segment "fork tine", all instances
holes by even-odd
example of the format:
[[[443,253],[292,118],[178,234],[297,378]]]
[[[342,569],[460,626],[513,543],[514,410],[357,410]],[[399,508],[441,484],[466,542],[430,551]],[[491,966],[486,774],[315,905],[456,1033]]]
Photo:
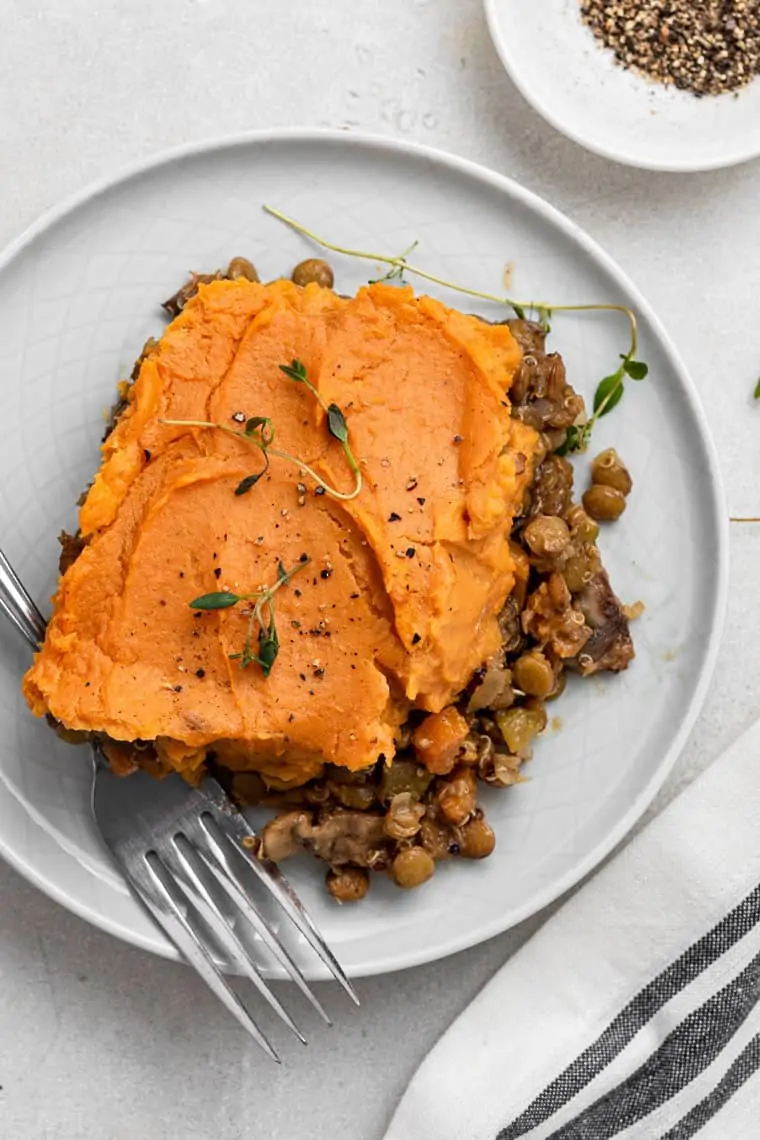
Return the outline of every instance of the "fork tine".
[[[247,857],[246,862],[254,871],[261,882],[274,897],[299,931],[309,943],[333,976],[356,1005],[360,1005],[359,998],[342,968],[324,940],[295,892],[277,866],[269,860],[259,858],[250,847],[251,839],[258,845],[257,836],[241,812],[233,811],[224,814],[214,803],[216,819],[223,831],[232,831],[239,842],[238,850]]]
[[[230,921],[225,915],[216,898],[217,886],[216,880],[207,864],[185,835],[179,834],[172,839],[173,852],[181,863],[183,869],[206,904],[210,908],[220,925],[223,939],[232,943],[237,956],[242,962],[246,975],[271,1007],[300,1041],[305,1045],[306,1040],[287,1011],[267,984],[254,961]]]
[[[189,900],[180,886],[155,853],[150,851],[143,859],[149,882],[144,881],[125,863],[120,864],[131,886],[170,939],[215,995],[272,1060],[280,1064],[280,1057],[218,969],[205,946]]]
[[[37,650],[39,646],[39,639],[36,631],[30,623],[28,617],[1,594],[0,595],[0,611],[5,615],[31,646],[33,650]]]
[[[268,948],[280,962],[292,980],[327,1024],[332,1026],[332,1021],[308,985],[301,971],[285,947],[281,943],[264,915],[260,913],[250,899],[231,854],[239,851],[223,833],[210,813],[202,813],[199,821],[216,860],[207,858],[208,864],[218,881],[227,891],[259,934]],[[205,853],[201,850],[201,855],[205,857]]]
[[[4,553],[0,549],[0,603],[3,612],[29,642],[33,650],[37,650],[45,638],[46,623],[39,610],[13,568],[8,561]]]

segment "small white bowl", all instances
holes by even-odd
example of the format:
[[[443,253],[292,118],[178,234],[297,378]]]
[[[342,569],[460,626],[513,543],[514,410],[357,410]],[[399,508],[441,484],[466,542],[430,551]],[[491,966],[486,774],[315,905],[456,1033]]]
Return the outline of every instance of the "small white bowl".
[[[712,169],[738,164],[760,155],[760,80],[734,94],[699,98],[689,93],[655,83],[621,67],[581,20],[579,0],[483,0],[491,35],[505,68],[524,97],[552,126],[588,149],[620,163],[653,170],[682,172]]]

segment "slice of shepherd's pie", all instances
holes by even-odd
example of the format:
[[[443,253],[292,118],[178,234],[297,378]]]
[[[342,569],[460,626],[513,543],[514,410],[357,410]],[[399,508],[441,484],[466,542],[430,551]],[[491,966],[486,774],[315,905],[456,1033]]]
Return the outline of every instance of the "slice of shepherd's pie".
[[[97,735],[114,765],[199,778],[211,764],[241,797],[295,807],[273,831],[267,853],[276,858],[305,845],[337,868],[392,867],[401,855],[411,864],[438,844],[439,854],[489,854],[466,847],[484,825],[474,792],[476,774],[511,784],[546,716],[537,696],[510,684],[509,654],[521,656],[523,677],[543,671],[557,690],[563,668],[626,667],[629,651],[612,662],[580,658],[598,629],[581,596],[594,574],[612,599],[585,516],[570,501],[571,481],[528,416],[516,415],[507,394],[516,378],[530,397],[522,351],[509,324],[490,325],[404,287],[374,284],[345,299],[328,288],[237,279],[203,284],[144,358],[104,448],[101,466],[80,510],[77,555],[61,577],[47,637],[22,685],[32,710],[70,731]],[[565,559],[587,557],[589,571],[576,594],[560,579],[550,551],[533,563],[509,533],[525,521],[526,503],[549,501],[552,460],[568,493],[544,514],[567,517]],[[502,767],[475,714],[485,706],[489,717],[504,717]],[[556,405],[582,409],[561,371]],[[539,335],[524,322],[511,322],[522,337]]]

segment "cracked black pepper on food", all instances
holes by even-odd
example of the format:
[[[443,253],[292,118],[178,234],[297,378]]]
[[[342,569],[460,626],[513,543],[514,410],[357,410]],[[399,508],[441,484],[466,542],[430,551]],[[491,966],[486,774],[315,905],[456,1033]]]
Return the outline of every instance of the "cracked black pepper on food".
[[[760,5],[757,0],[707,0],[696,4],[691,0],[580,0],[582,17],[597,38],[613,51],[619,63],[661,83],[691,92],[698,97],[724,94],[745,86],[760,72]]]

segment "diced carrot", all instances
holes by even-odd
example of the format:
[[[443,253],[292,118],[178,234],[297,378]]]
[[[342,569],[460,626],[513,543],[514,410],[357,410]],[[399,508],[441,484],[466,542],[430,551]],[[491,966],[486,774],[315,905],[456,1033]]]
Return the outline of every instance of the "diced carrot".
[[[440,712],[429,715],[416,730],[413,737],[413,742],[418,759],[432,772],[437,775],[447,774],[453,769],[459,749],[469,731],[467,722],[454,706],[448,706]]]

